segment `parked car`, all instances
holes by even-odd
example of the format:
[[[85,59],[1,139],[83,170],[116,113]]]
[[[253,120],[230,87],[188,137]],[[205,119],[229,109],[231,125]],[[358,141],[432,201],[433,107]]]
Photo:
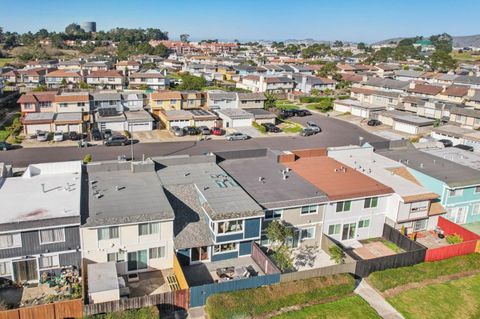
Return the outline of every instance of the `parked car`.
[[[55,133],[54,131],[53,137],[53,141],[58,142],[63,141],[64,137],[64,133],[60,131],[56,131]]]
[[[292,112],[294,116],[302,117],[311,115],[311,112],[307,110],[299,109],[294,109],[290,111]]]
[[[37,141],[47,141],[48,139],[49,132],[43,131],[37,131]]]
[[[99,141],[103,139],[103,135],[102,134],[97,128],[93,128],[92,131],[91,130],[93,140],[98,141]]]
[[[264,128],[265,126],[266,132],[271,132],[276,133],[281,132],[280,128],[279,128],[273,124],[271,123],[263,123],[261,124]]]
[[[212,133],[210,129],[208,127],[204,126],[199,126],[201,127],[198,127],[199,132],[203,135],[211,135]]]
[[[304,128],[300,133],[300,136],[308,136],[315,135],[317,132],[313,129],[309,127]]]
[[[306,125],[307,123],[307,128],[311,129],[316,133],[322,132],[322,130],[319,125],[313,122],[307,122]]]
[[[220,136],[224,134],[225,133],[223,129],[221,128],[216,127],[212,127],[211,130],[212,134],[218,136]]]
[[[178,137],[186,135],[185,134],[185,133],[183,129],[177,126],[172,126],[171,129],[170,129],[173,134]]]
[[[230,141],[237,140],[245,140],[249,138],[249,136],[243,133],[239,132],[234,132],[225,136],[226,140]]]
[[[4,141],[2,142],[0,142],[0,150],[5,151],[12,149],[13,147],[12,145]]]
[[[378,120],[374,119],[372,119],[368,121],[367,124],[369,126],[377,126],[382,125],[382,122]]]
[[[105,143],[106,146],[123,146],[127,144],[128,144],[129,141],[127,137],[122,135],[118,135],[114,136],[109,137]]]
[[[453,146],[453,142],[451,140],[445,139],[441,139],[437,141],[441,143],[445,146],[443,147],[451,147]]]
[[[295,116],[295,114],[293,110],[281,110],[280,113],[280,117],[286,118]]]
[[[474,147],[468,145],[458,144],[453,147],[467,151],[473,152],[474,151]]]
[[[103,132],[104,139],[108,139],[113,136],[113,133],[111,129],[105,129]]]
[[[82,133],[78,133],[74,131],[72,131],[68,133],[68,139],[75,141],[75,140],[79,140],[83,138],[83,134]]]
[[[185,133],[185,134],[190,135],[195,135],[199,134],[199,132],[197,128],[192,126],[186,126],[188,127],[184,127],[184,129],[183,129]]]

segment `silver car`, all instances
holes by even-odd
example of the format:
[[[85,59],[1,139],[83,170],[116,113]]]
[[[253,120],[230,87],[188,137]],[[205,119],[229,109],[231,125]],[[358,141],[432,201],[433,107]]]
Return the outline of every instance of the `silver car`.
[[[228,134],[225,136],[226,140],[230,141],[237,140],[246,140],[250,137],[249,136],[243,133],[239,132],[236,132]]]
[[[175,136],[180,137],[185,135],[185,133],[183,129],[177,126],[172,126],[170,130],[171,130],[171,131],[174,135]]]
[[[306,125],[307,123],[307,128],[311,129],[312,130],[316,132],[314,133],[318,133],[322,131],[319,125],[313,122],[307,122]]]
[[[37,141],[46,141],[48,140],[49,132],[43,131],[37,131]]]

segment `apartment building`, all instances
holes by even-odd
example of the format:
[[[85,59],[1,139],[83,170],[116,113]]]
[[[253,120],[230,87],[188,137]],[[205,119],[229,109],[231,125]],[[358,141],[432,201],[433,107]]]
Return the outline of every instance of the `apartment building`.
[[[8,177],[0,178],[0,200],[2,204],[0,220],[0,277],[8,279],[18,283],[38,283],[44,274],[53,273],[60,274],[61,269],[78,269],[81,265],[81,246],[79,229],[81,208],[82,170],[81,161],[29,165],[21,177]]]

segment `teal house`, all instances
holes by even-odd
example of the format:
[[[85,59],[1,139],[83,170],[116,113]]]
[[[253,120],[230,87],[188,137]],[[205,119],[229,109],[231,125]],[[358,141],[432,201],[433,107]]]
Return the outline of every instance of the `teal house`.
[[[431,191],[440,195],[441,202],[448,212],[444,217],[456,223],[460,224],[471,223],[480,221],[480,171],[434,155],[414,149],[397,149],[395,150],[380,150],[378,153],[404,164],[414,176],[422,185]]]

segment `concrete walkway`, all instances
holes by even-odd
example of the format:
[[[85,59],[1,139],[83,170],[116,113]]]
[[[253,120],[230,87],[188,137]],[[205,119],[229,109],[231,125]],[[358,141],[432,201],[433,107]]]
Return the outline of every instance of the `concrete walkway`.
[[[404,319],[404,317],[384,299],[382,295],[381,295],[375,290],[364,280],[362,280],[355,290],[354,292],[360,296],[366,301],[368,302],[371,307],[375,309],[380,316],[385,319]]]

